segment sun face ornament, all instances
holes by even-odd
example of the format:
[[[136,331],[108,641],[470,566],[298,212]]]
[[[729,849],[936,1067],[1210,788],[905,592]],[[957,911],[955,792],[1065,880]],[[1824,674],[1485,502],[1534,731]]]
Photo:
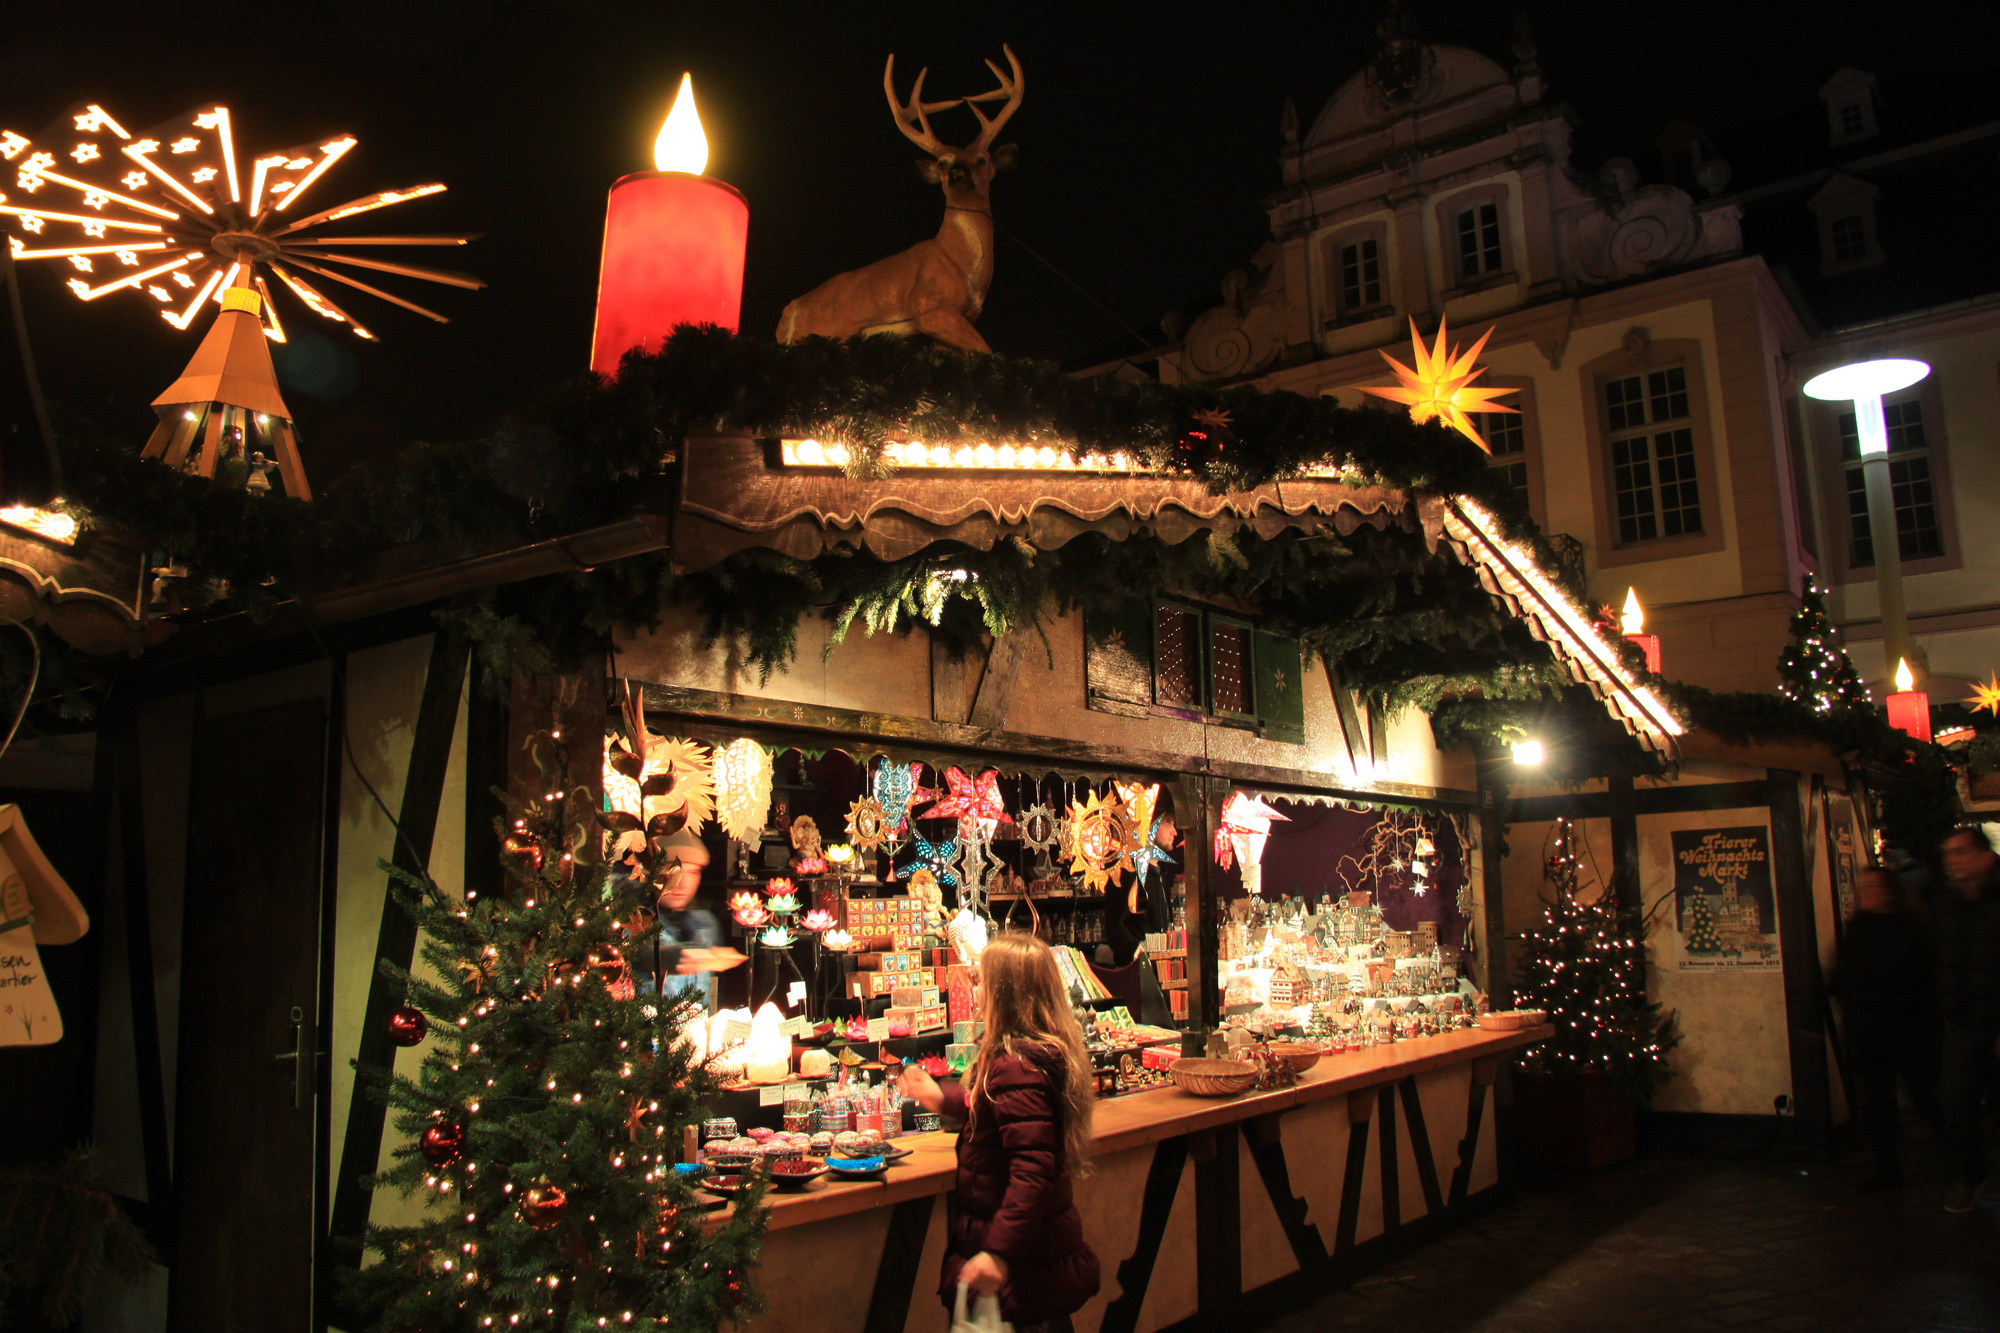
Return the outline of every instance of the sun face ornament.
[[[1103,893],[1120,874],[1134,870],[1124,829],[1126,810],[1116,791],[1102,798],[1092,789],[1084,802],[1071,804],[1070,813],[1074,844],[1070,872],[1081,876],[1086,892]]]
[[[864,796],[850,803],[846,823],[849,840],[853,848],[861,852],[871,852],[885,845],[888,840],[885,815],[881,804],[874,796]]]
[[[1057,846],[1058,818],[1053,808],[1045,802],[1038,801],[1027,808],[1020,817],[1019,824],[1022,841],[1032,853],[1052,850]]]

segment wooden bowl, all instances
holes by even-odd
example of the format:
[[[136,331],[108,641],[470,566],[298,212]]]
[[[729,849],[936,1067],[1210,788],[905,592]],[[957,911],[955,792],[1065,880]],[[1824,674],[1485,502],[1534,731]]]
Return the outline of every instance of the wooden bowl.
[[[1241,1062],[1231,1060],[1186,1057],[1176,1061],[1168,1070],[1178,1087],[1191,1095],[1207,1097],[1227,1097],[1242,1093],[1254,1085],[1257,1075],[1255,1069]]]
[[[1305,1043],[1273,1043],[1269,1046],[1273,1053],[1288,1060],[1295,1072],[1302,1073],[1313,1067],[1319,1060],[1323,1053],[1319,1047]]]
[[[1477,1021],[1479,1026],[1486,1029],[1500,1031],[1517,1030],[1541,1025],[1547,1021],[1547,1012],[1539,1010],[1493,1011],[1479,1015]]]

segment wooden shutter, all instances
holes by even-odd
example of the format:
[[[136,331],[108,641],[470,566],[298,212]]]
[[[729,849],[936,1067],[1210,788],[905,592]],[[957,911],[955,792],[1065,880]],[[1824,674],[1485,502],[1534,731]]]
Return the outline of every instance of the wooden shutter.
[[[1258,630],[1254,632],[1254,698],[1260,736],[1292,744],[1305,742],[1302,645],[1299,640]]]
[[[1146,716],[1153,703],[1154,640],[1152,602],[1139,600],[1108,608],[1093,608],[1084,613],[1085,645],[1086,706],[1094,709],[1131,716]]]
[[[1209,702],[1211,711],[1217,716],[1245,720],[1256,718],[1258,685],[1255,669],[1254,631],[1247,623],[1211,612],[1208,617]]]

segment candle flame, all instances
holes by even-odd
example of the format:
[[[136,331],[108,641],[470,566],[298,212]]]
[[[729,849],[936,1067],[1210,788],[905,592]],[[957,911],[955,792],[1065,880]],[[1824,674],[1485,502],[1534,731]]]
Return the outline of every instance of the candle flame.
[[[702,174],[708,162],[709,146],[696,109],[690,74],[684,73],[677,95],[654,144],[654,159],[657,170]]]
[[[1895,682],[1899,692],[1910,692],[1914,686],[1914,678],[1906,659],[1899,659],[1898,666],[1894,675]]]
[[[1628,594],[1625,600],[1620,618],[1621,632],[1627,635],[1636,635],[1642,633],[1644,628],[1644,613],[1634,588],[1628,587]]]

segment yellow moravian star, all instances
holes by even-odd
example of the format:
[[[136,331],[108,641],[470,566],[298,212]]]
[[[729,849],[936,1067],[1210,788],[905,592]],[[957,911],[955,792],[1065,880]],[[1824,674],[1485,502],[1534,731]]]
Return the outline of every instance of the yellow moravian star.
[[[1519,410],[1492,401],[1514,389],[1473,387],[1471,382],[1485,372],[1483,367],[1475,368],[1476,359],[1492,333],[1492,328],[1460,356],[1448,348],[1445,322],[1441,317],[1434,347],[1427,350],[1413,318],[1410,322],[1415,369],[1401,363],[1384,351],[1380,353],[1401,382],[1396,386],[1364,387],[1359,391],[1408,405],[1413,422],[1421,423],[1436,417],[1467,437],[1489,455],[1493,452],[1467,413],[1478,411],[1515,413]]]
[[[1989,682],[1983,685],[1976,682],[1972,684],[1973,699],[1966,701],[1966,706],[1973,711],[1984,709],[2000,718],[2000,675],[1990,675]]]

